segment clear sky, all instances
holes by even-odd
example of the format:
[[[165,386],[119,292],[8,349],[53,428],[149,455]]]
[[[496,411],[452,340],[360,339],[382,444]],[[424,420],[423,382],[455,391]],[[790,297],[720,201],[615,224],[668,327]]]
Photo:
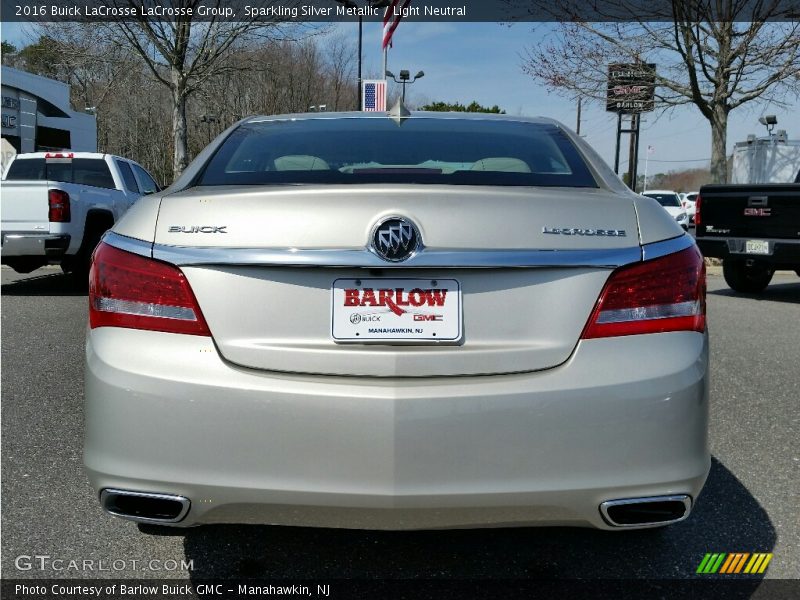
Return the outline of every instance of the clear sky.
[[[576,124],[576,105],[546,90],[521,70],[522,54],[525,48],[539,40],[547,26],[538,25],[535,33],[531,24],[461,23],[444,22],[430,23],[402,22],[395,33],[394,46],[389,53],[388,69],[398,74],[400,69],[408,69],[413,74],[423,69],[425,77],[407,89],[408,100],[436,100],[466,103],[475,100],[484,105],[498,105],[510,114],[553,117],[574,129]],[[639,172],[644,173],[647,145],[653,146],[648,167],[649,174],[684,168],[707,166],[710,155],[710,128],[697,108],[681,107],[660,116],[655,112],[643,116]],[[764,114],[777,114],[779,129],[787,129],[790,139],[800,139],[800,119],[796,119],[798,104],[796,100],[789,110],[757,101],[731,112],[728,133],[728,153],[736,142],[744,140],[750,132],[762,137],[767,132],[757,119]],[[604,111],[604,106],[583,104],[582,133],[613,167],[616,115]],[[364,23],[364,76],[377,76],[381,68],[381,24]],[[24,26],[2,23],[2,39],[19,45],[25,42]],[[344,23],[333,26],[332,34],[351,36],[354,44],[357,38],[357,23]],[[623,172],[627,163],[627,138],[623,136],[621,160]]]

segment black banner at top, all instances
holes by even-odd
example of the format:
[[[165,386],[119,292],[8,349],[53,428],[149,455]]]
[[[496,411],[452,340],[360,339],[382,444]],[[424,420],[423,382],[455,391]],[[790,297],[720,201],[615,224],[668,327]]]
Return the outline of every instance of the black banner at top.
[[[613,22],[639,21],[656,22],[675,20],[733,22],[765,21],[788,22],[800,20],[800,3],[795,0],[730,0],[717,3],[705,0],[413,0],[406,8],[395,8],[405,20],[431,22],[439,21],[462,22],[547,22],[570,21]],[[367,0],[2,0],[2,22],[95,22],[144,19],[164,21],[176,20],[245,22],[252,21],[291,23],[353,21],[361,18],[367,21],[382,21],[387,8],[376,8]]]

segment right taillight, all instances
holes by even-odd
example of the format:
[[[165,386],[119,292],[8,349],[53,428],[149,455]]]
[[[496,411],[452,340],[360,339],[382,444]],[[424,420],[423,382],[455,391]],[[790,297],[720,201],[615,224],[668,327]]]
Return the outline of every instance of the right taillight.
[[[700,195],[697,195],[695,203],[695,211],[694,220],[696,226],[702,224],[701,209],[702,200]]]
[[[706,310],[705,267],[702,256],[696,247],[692,247],[666,256],[619,268],[613,272],[600,295],[594,310],[582,334],[583,339],[678,331],[704,331]]]
[[[48,192],[48,218],[49,222],[61,223],[70,222],[71,218],[70,201],[69,194],[63,190],[51,189]]]
[[[91,329],[106,326],[206,336],[210,336],[210,332],[186,277],[177,267],[121,250],[101,242],[94,253],[89,278],[89,320]]]

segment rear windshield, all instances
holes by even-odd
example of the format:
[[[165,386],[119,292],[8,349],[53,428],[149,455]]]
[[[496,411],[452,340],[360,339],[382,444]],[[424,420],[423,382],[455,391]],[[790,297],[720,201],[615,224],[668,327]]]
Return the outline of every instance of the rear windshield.
[[[115,189],[115,184],[107,163],[103,159],[77,158],[70,160],[63,160],[47,161],[43,158],[32,158],[28,159],[16,159],[11,163],[5,180],[44,180],[85,185],[102,188]]]
[[[652,198],[658,201],[662,206],[667,207],[682,207],[681,203],[677,194],[673,193],[651,193],[649,192],[642,194],[648,197]]]
[[[333,183],[406,183],[575,187],[598,187],[582,157],[565,134],[555,125],[494,120],[443,119],[412,117],[399,124],[388,118],[332,118],[258,122],[243,124],[228,137],[207,165],[197,184],[204,185]]]

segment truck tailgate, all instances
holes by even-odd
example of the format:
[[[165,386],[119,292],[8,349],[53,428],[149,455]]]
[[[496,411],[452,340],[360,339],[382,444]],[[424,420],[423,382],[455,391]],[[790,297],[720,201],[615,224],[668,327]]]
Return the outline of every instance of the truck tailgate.
[[[701,223],[697,225],[697,236],[709,238],[734,238],[739,237],[781,239],[800,239],[800,187],[796,184],[757,184],[751,185],[714,185],[704,186],[701,190]]]
[[[2,186],[2,229],[3,233],[16,232],[49,232],[48,205],[48,190],[52,185],[47,181],[3,181]]]

